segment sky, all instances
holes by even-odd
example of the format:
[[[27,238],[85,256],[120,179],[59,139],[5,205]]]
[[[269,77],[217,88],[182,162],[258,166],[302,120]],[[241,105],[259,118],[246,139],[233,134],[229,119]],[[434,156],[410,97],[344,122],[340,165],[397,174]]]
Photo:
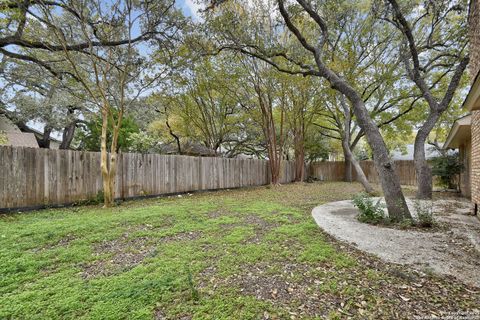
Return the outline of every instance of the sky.
[[[198,0],[176,0],[175,6],[180,9],[181,9],[185,16],[189,16],[195,21],[201,20],[200,16],[199,11],[203,7],[198,2]],[[44,124],[34,121],[29,121],[28,124],[31,127],[42,132]],[[57,139],[61,139],[61,132],[53,132],[52,137]]]
[[[191,17],[195,20],[199,20],[200,18],[198,11],[202,8],[202,6],[198,4],[198,0],[178,0],[176,4],[177,7],[182,9],[183,13],[187,16]]]

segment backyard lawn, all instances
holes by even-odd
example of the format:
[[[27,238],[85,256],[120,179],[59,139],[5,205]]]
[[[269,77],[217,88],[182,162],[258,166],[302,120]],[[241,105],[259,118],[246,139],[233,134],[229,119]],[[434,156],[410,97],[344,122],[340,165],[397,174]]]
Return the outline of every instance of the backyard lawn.
[[[343,183],[312,183],[212,192],[127,202],[116,208],[103,209],[98,206],[74,207],[0,216],[0,318],[31,319],[305,319],[344,318],[373,319],[429,317],[446,312],[474,310],[480,307],[480,294],[451,278],[438,277],[428,272],[417,272],[407,268],[385,263],[329,238],[317,227],[310,214],[312,207],[326,202],[347,199],[361,190],[360,185]]]

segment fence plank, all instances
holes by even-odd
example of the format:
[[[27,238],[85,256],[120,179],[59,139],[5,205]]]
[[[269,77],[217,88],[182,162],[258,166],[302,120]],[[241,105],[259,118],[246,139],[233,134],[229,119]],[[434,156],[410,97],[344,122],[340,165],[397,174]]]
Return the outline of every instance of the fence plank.
[[[343,161],[327,161],[325,162],[320,162],[312,163],[309,167],[309,175],[314,178],[324,181],[343,181],[345,178],[345,165]],[[400,160],[394,162],[395,169],[402,185],[407,185],[416,186],[416,177],[413,160]],[[373,161],[361,161],[360,164],[368,180],[372,183],[380,183],[379,178],[374,165]],[[357,180],[357,176],[354,169],[352,169],[352,176],[353,180]]]
[[[94,152],[26,148],[6,146],[0,146],[0,209],[6,209],[52,205],[60,205],[95,198],[103,188],[100,164],[100,153]],[[190,191],[263,185],[269,183],[269,166],[267,160],[244,159],[206,158],[149,154],[120,153],[117,158],[117,165],[115,195],[118,199],[146,195],[157,195]],[[280,179],[284,183],[294,181],[295,167],[293,162],[283,162]]]

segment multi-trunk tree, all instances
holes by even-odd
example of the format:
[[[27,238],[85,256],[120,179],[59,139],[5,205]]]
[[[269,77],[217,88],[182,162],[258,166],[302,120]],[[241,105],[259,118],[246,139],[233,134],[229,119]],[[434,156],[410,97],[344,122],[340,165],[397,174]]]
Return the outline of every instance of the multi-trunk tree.
[[[281,103],[279,87],[279,79],[275,77],[274,72],[266,63],[247,57],[243,57],[242,62],[245,71],[243,79],[245,79],[238,97],[238,102],[254,121],[259,125],[262,130],[266,146],[271,178],[271,184],[276,185],[280,183],[280,173],[282,162],[284,156],[285,138],[285,106]]]
[[[183,77],[179,89],[182,93],[175,97],[178,101],[180,114],[190,130],[189,135],[193,140],[200,141],[208,148],[212,150],[218,155],[222,152],[222,145],[227,143],[236,142],[239,130],[238,123],[240,110],[239,105],[235,98],[235,90],[237,81],[228,61],[229,57],[216,56],[203,59],[195,63],[190,72]]]
[[[101,171],[103,180],[104,206],[113,206],[115,195],[115,178],[117,166],[117,148],[119,135],[124,115],[141,94],[155,85],[165,76],[168,66],[157,63],[161,57],[148,49],[147,43],[159,45],[162,54],[178,36],[178,14],[173,7],[173,3],[160,1],[147,1],[139,2],[127,0],[117,0],[112,2],[94,1],[86,3],[82,1],[74,1],[61,6],[62,12],[53,11],[49,4],[43,2],[36,16],[50,32],[53,43],[51,46],[59,52],[68,73],[80,84],[101,117]],[[111,141],[107,140],[110,133]]]
[[[323,102],[319,97],[319,92],[322,88],[321,83],[315,78],[299,76],[295,77],[277,72],[276,76],[279,80],[279,100],[285,113],[287,137],[286,146],[287,157],[289,149],[293,149],[293,158],[295,161],[295,181],[300,182],[306,178],[306,168],[305,164],[306,156],[306,146],[307,134],[311,132],[315,115],[322,106]],[[322,141],[317,141],[317,143],[322,143]]]
[[[332,63],[331,57],[336,54],[336,40],[342,36],[343,24],[359,24],[369,30],[381,30],[382,26],[373,19],[365,8],[365,3],[327,3],[298,0],[287,5],[284,0],[277,0],[277,10],[255,1],[244,5],[241,10],[237,8],[238,3],[229,3],[222,9],[224,14],[215,12],[210,18],[212,22],[212,29],[222,36],[218,41],[218,47],[234,50],[261,60],[273,66],[280,71],[291,74],[318,77],[327,81],[331,87],[348,100],[359,125],[364,132],[373,153],[375,166],[379,175],[389,214],[392,220],[400,220],[411,217],[389,152],[377,124],[373,121],[362,97],[362,91],[368,84],[358,84],[350,82],[344,75],[348,70],[340,63]],[[384,37],[390,37],[387,33],[376,32],[372,38],[370,48],[386,41]],[[266,31],[259,26],[265,21],[276,20],[269,36],[258,36]],[[363,64],[368,69],[371,56],[367,50]],[[297,40],[297,46],[287,46],[289,36]]]
[[[456,91],[462,82],[462,76],[470,59],[466,51],[467,43],[467,17],[468,7],[466,1],[436,1],[399,3],[395,0],[388,0],[388,5],[383,8],[384,12],[380,12],[380,17],[395,27],[402,36],[402,44],[399,48],[406,74],[414,84],[420,95],[426,102],[429,108],[428,115],[418,130],[416,135],[414,147],[414,160],[418,187],[417,198],[427,199],[432,197],[432,176],[431,169],[426,160],[425,151],[425,146],[430,134],[444,112],[450,107]]]

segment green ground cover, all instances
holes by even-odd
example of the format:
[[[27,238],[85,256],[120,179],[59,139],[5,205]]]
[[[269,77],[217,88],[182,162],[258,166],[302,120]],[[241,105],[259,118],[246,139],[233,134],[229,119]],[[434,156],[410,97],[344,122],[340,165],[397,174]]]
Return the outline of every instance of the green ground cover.
[[[0,319],[277,319],[410,318],[416,315],[429,316],[449,311],[474,310],[480,305],[479,293],[449,278],[444,278],[385,263],[329,238],[316,225],[310,215],[312,207],[326,202],[350,198],[361,189],[358,184],[336,183],[313,183],[213,192],[128,202],[112,209],[103,209],[98,206],[75,207],[5,215],[0,216]]]

